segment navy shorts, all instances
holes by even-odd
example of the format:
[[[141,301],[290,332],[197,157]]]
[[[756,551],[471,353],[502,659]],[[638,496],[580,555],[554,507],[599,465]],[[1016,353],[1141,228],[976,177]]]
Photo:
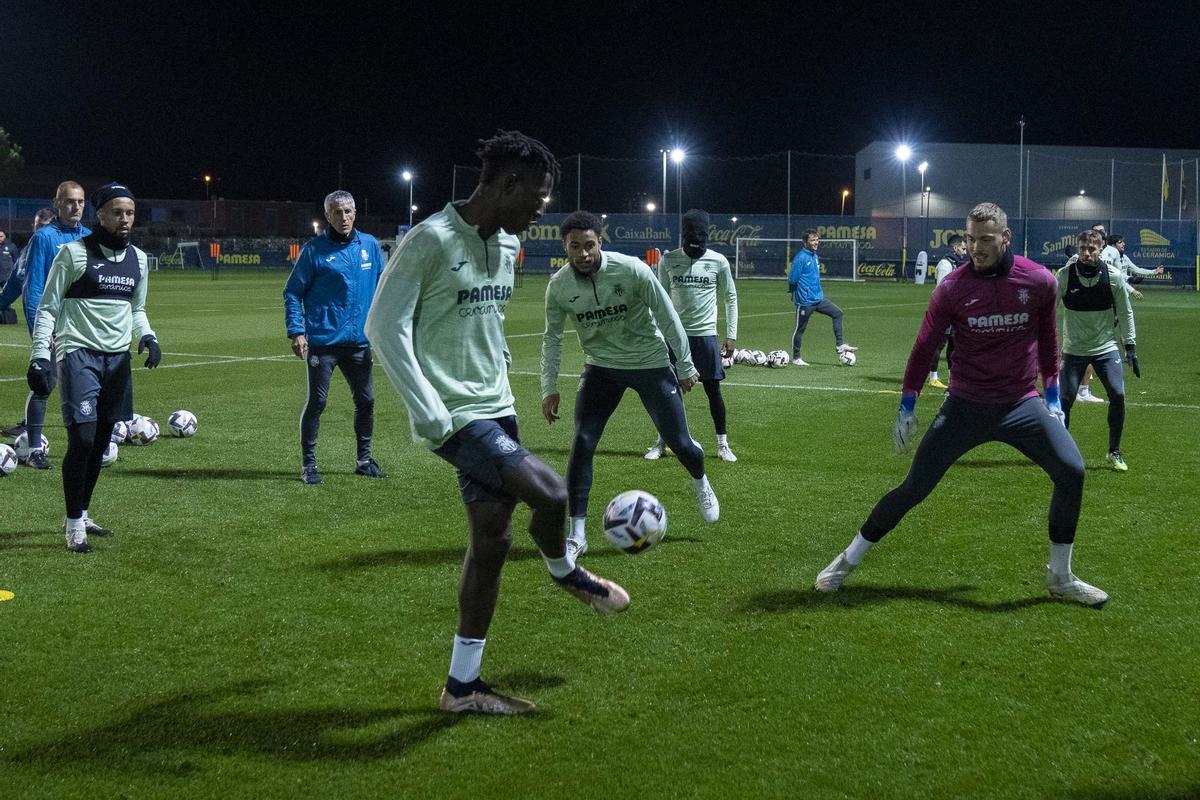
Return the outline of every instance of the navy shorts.
[[[518,499],[503,489],[501,474],[502,470],[519,466],[531,453],[520,444],[516,415],[493,419],[474,420],[455,433],[433,452],[456,467],[463,503],[498,502],[515,507]]]
[[[87,349],[78,349],[66,354],[59,365],[59,382],[63,416],[65,425],[96,422],[100,418],[113,422],[132,418],[133,414],[130,352],[108,353]]]
[[[698,373],[698,381],[723,380],[725,376],[718,337],[714,336],[688,336],[689,348],[693,364]],[[671,365],[675,366],[677,362],[677,356],[669,346],[668,351]]]

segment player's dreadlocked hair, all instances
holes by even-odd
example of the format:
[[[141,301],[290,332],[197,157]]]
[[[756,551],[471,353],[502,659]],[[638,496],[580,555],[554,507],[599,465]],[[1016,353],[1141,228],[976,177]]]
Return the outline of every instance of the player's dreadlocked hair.
[[[552,186],[557,186],[560,175],[560,167],[554,156],[543,143],[518,131],[498,130],[496,135],[489,139],[479,141],[480,147],[475,153],[483,163],[480,182],[486,184],[491,182],[506,168],[515,163],[525,166],[542,168],[552,178]]]

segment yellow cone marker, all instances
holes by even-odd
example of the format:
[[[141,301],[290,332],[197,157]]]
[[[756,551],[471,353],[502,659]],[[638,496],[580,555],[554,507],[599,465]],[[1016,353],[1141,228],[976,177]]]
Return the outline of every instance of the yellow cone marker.
[[[15,596],[13,592],[6,590],[0,590],[0,602],[6,601],[14,599]]]

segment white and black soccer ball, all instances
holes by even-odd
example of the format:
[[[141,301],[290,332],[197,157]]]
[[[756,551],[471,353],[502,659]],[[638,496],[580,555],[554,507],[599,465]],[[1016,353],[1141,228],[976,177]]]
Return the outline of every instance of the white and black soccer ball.
[[[172,436],[184,438],[192,436],[196,433],[198,426],[197,418],[190,411],[184,410],[178,410],[171,413],[168,419],[168,428]]]
[[[734,354],[727,356],[722,355],[721,362],[723,369],[728,369],[732,367],[735,362],[734,358]]]
[[[790,362],[790,358],[786,351],[777,349],[767,354],[767,366],[774,368],[786,367]]]
[[[7,444],[0,443],[0,477],[11,474],[16,468],[18,464],[18,458],[15,450]]]
[[[140,414],[135,414],[129,420],[125,421],[125,427],[126,435],[123,443],[135,444],[134,439],[134,428],[144,420],[148,418]]]
[[[118,460],[119,453],[117,443],[111,440],[107,445],[104,453],[101,459],[101,467],[107,467],[114,463]]]
[[[767,365],[767,357],[766,353],[760,350],[754,350],[752,353],[752,363],[756,366],[763,366]]]
[[[752,351],[745,349],[736,349],[733,354],[733,362],[736,364],[749,364],[753,362],[750,356]]]
[[[604,515],[604,533],[607,540],[615,547],[629,554],[639,553],[651,547],[663,538],[667,529],[667,517],[665,509],[657,498],[647,492],[639,490],[628,490],[614,497],[606,507]]]
[[[124,421],[117,421],[113,426],[110,438],[110,442],[118,445],[125,442],[128,438],[129,432],[129,425]]]
[[[31,450],[28,439],[28,431],[21,433],[17,438],[13,446],[17,457],[20,463],[24,463],[28,460]],[[47,439],[44,434],[40,435],[41,444],[40,448],[49,455],[49,444]]]
[[[151,444],[158,438],[160,431],[158,423],[151,418],[138,415],[135,419],[130,431],[128,443],[137,446],[142,446]]]
[[[838,354],[838,359],[841,364],[845,366],[854,366],[856,363],[856,353],[846,349]]]

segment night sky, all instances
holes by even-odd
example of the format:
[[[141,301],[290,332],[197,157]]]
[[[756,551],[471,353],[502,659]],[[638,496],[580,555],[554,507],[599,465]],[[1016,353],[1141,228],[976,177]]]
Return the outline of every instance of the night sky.
[[[61,165],[78,175],[124,179],[144,197],[203,197],[202,173],[217,175],[216,193],[233,198],[319,201],[336,183],[341,161],[344,185],[376,212],[400,213],[408,196],[397,173],[408,164],[417,172],[414,202],[431,211],[449,198],[452,164],[474,164],[475,141],[502,126],[541,137],[563,160],[575,155],[656,160],[661,147],[678,142],[698,156],[751,156],[789,150],[848,156],[873,139],[1015,143],[1018,116],[1026,115],[1026,143],[1196,148],[1200,97],[1199,18],[1195,3],[1095,4],[1008,3],[915,5],[874,3],[806,4],[556,4],[535,12],[536,4],[417,3],[378,14],[361,4],[323,4],[304,14],[300,3],[137,3],[58,6],[3,0],[0,18],[0,119],[31,165]],[[832,212],[833,185],[852,181],[852,159],[809,159],[795,190],[799,211]],[[717,208],[733,200],[688,196],[688,203]],[[652,160],[648,176],[629,179],[658,194]],[[605,162],[587,160],[584,169],[602,171]]]

